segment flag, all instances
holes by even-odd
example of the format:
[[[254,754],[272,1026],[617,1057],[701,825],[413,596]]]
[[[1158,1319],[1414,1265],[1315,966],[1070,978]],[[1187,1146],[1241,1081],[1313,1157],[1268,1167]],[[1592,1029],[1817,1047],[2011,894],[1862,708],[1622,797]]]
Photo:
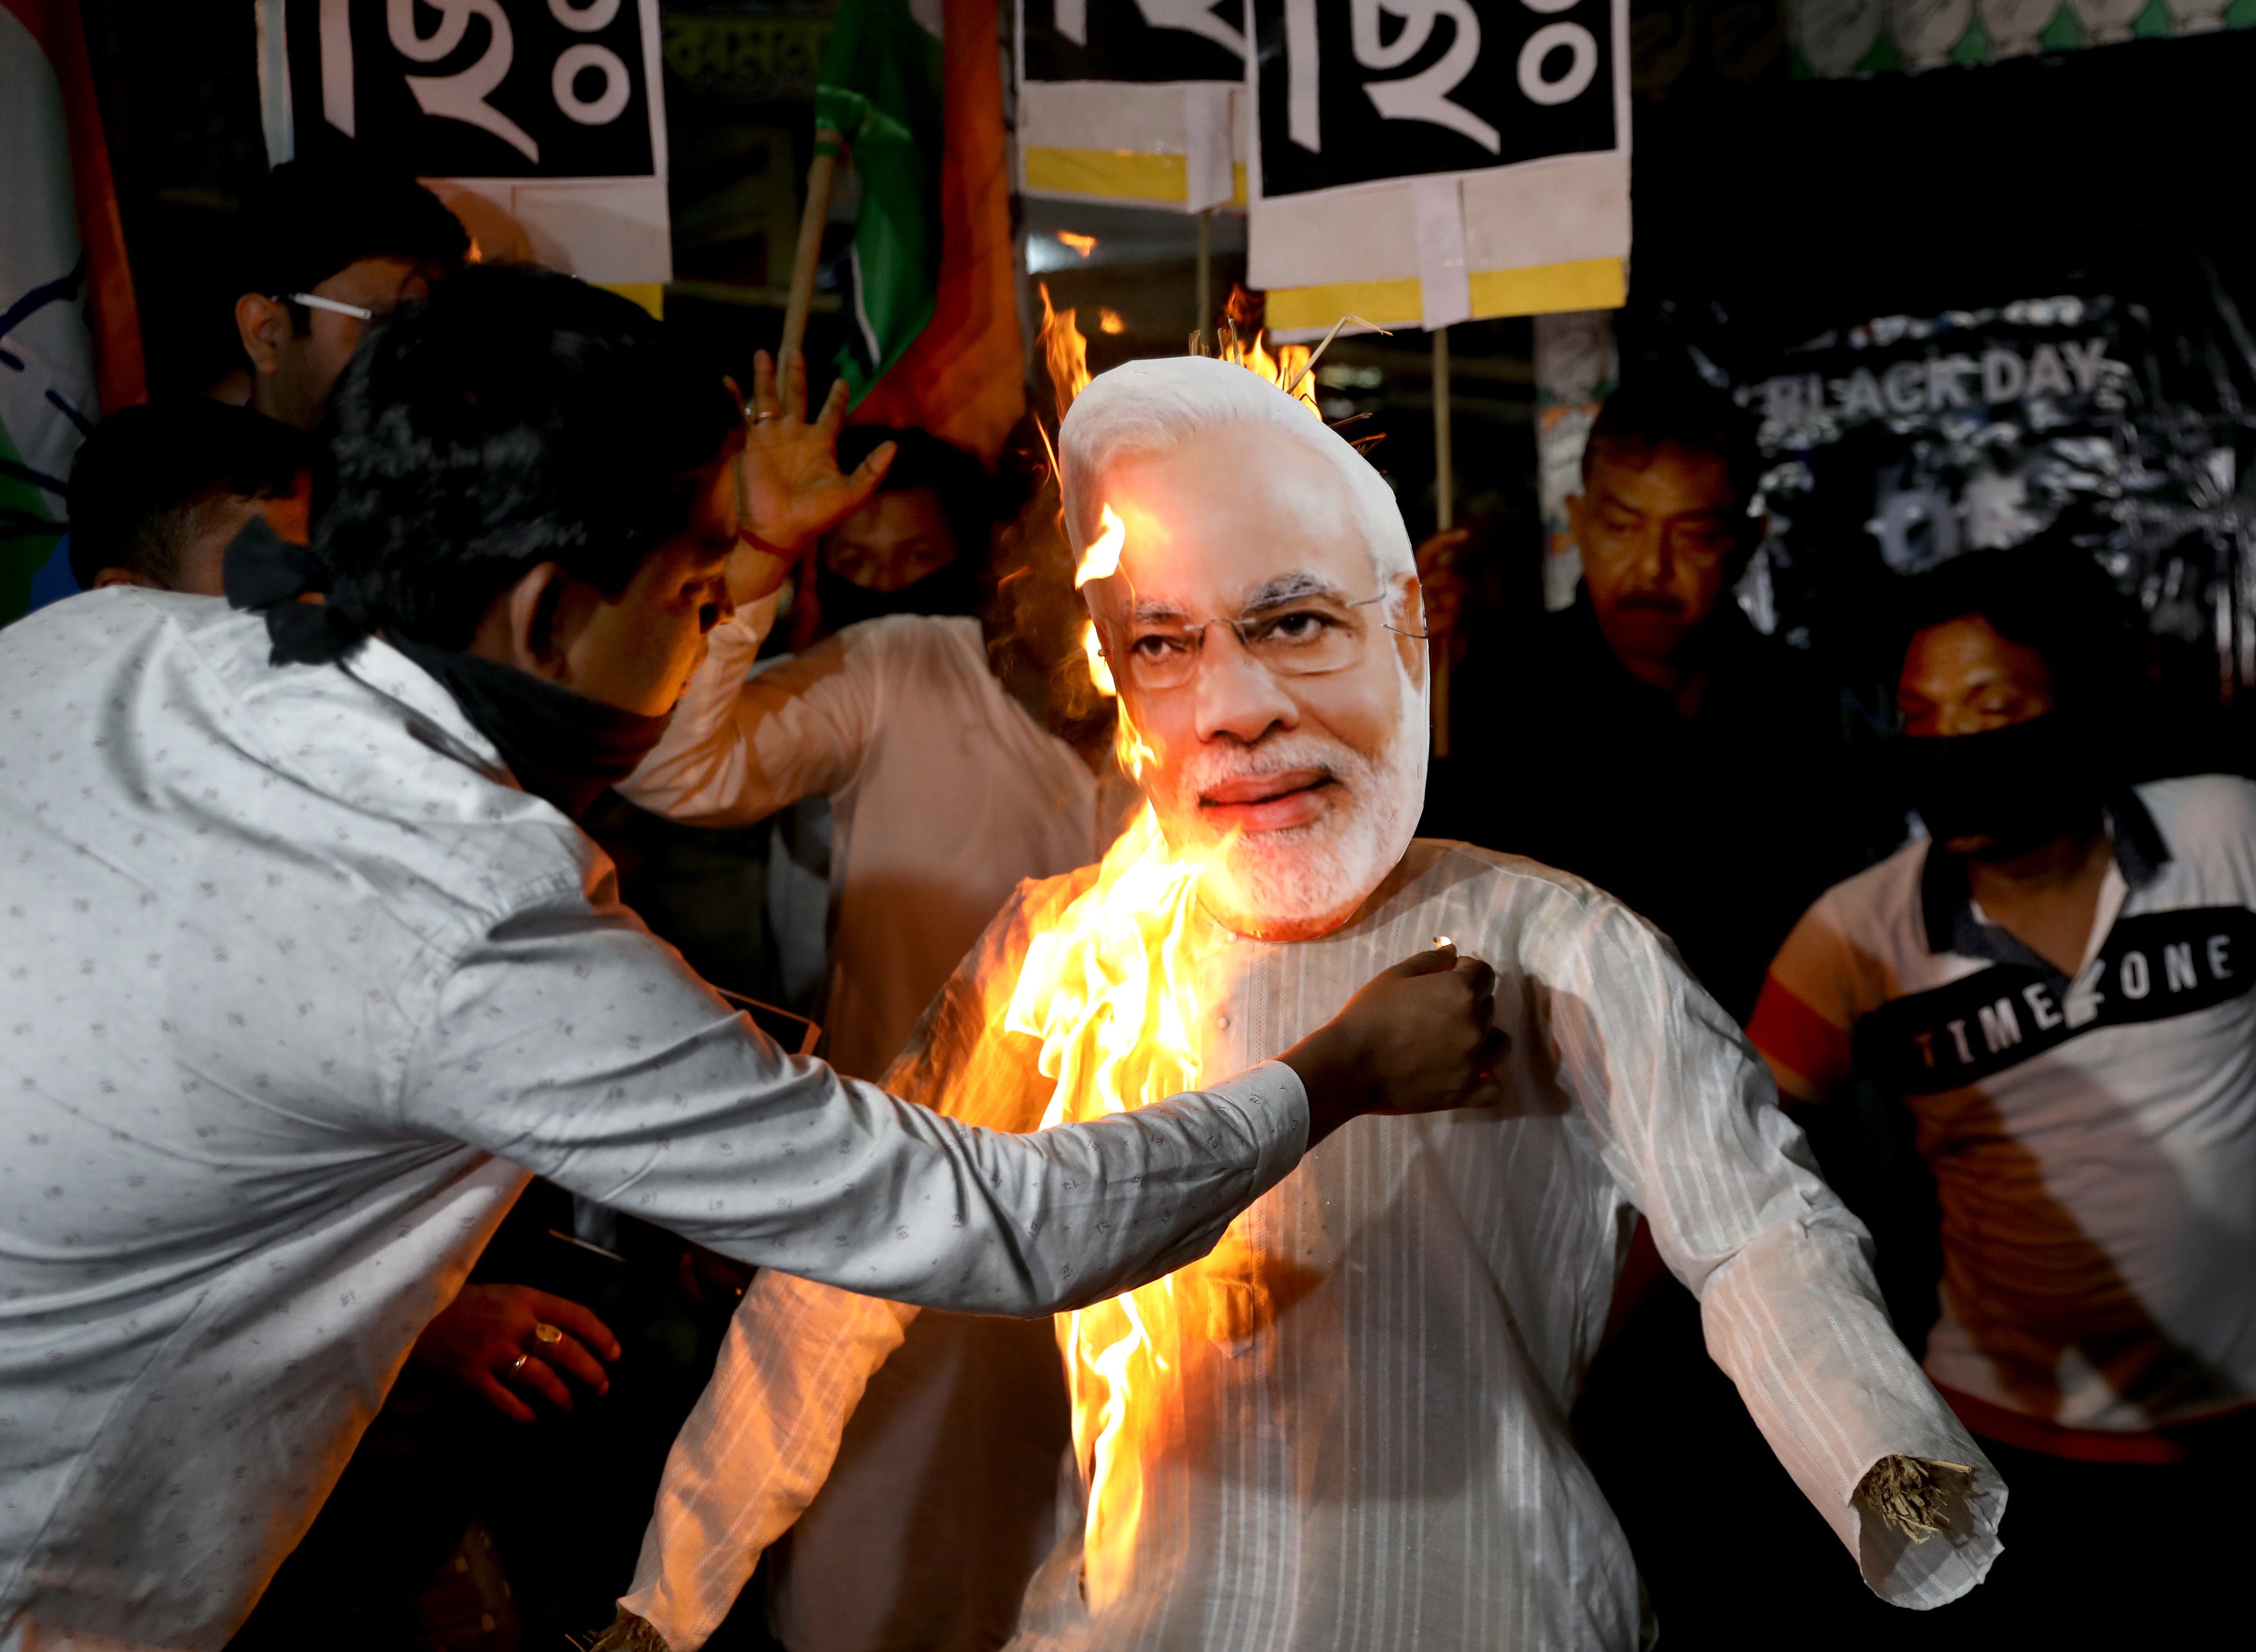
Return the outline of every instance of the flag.
[[[145,398],[137,314],[123,237],[76,0],[0,0],[0,624],[25,612],[32,578],[53,556],[66,525],[64,490],[76,446],[101,413]]]
[[[1024,188],[1029,194],[1192,212],[1245,200],[1244,170],[1239,130],[1246,58],[1243,0],[1018,0],[1019,137]]]
[[[941,180],[944,144],[943,44],[915,15],[907,0],[842,0],[820,72],[815,99],[816,128],[837,132],[850,158],[860,185],[860,204],[850,253],[850,312],[848,338],[835,362],[857,404],[902,355],[934,315],[942,250]]]
[[[1444,327],[1465,320],[1614,308],[1625,302],[1629,233],[1628,0],[1249,0],[1256,45],[1248,78],[1255,101],[1248,234],[1249,284],[1267,290],[1267,322],[1278,338],[1315,337],[1349,313],[1381,326]]]
[[[848,135],[863,186],[856,247],[854,327],[839,364],[858,396],[855,422],[920,428],[991,463],[1025,410],[1023,342],[1019,327],[1010,212],[1009,156],[1003,115],[998,0],[944,0],[944,42],[937,43],[912,20],[918,42],[894,34],[905,82],[909,46],[931,46],[935,87],[945,83],[944,105],[921,156],[939,158],[923,218],[913,237],[907,232],[905,143],[892,130],[857,141]],[[856,102],[834,95],[833,63],[857,61],[855,46],[840,53],[839,38],[879,11],[907,18],[899,0],[843,0],[819,97],[817,114],[857,118],[866,132],[877,124],[878,106],[869,90]],[[912,276],[929,270],[920,301]]]

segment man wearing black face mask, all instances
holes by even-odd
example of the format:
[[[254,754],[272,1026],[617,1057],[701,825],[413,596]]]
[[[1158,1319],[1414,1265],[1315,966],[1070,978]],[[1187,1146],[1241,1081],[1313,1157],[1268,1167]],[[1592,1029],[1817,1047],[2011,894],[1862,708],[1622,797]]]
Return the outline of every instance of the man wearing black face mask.
[[[839,433],[836,453],[841,468],[856,468],[888,445],[894,452],[876,493],[819,538],[814,557],[813,602],[802,602],[794,612],[793,643],[800,650],[848,626],[892,615],[965,615],[978,610],[999,489],[976,459],[921,430],[852,426]]]
[[[1925,1367],[2013,1486],[2002,1557],[1986,1589],[1942,1616],[1945,1632],[2077,1641],[2133,1624],[2163,1601],[2187,1623],[2220,1618],[2242,1593],[2237,1571],[2256,1535],[2245,1488],[2256,1466],[2256,785],[2220,775],[2125,785],[2108,662],[2119,656],[2104,575],[2070,544],[1965,558],[1912,583],[1899,691],[1906,787],[1930,834],[1820,898],[1777,955],[1749,1030],[1790,1105],[1815,1105],[1860,1072],[1911,1109],[1942,1210],[1941,1316],[1929,1336]]]

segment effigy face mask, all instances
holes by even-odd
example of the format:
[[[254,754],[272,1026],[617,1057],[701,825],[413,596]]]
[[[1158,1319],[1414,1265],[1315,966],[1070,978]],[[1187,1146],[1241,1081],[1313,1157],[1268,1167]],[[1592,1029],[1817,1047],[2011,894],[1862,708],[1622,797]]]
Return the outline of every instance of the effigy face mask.
[[[1347,483],[1322,450],[1270,427],[1227,423],[1192,441],[1117,457],[1095,485],[1124,534],[1115,571],[1087,587],[1133,736],[1132,763],[1172,849],[1204,865],[1201,904],[1236,931],[1280,940],[1321,934],[1345,921],[1401,859],[1420,814],[1424,784],[1426,660],[1414,583],[1406,571],[1382,570],[1367,541]]]

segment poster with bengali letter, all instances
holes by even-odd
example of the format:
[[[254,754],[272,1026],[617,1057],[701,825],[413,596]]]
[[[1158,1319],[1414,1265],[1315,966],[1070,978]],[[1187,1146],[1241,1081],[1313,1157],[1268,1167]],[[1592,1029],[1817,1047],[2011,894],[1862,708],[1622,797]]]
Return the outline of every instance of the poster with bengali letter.
[[[610,285],[663,284],[672,276],[657,0],[259,0],[259,75],[269,158],[275,164],[349,144],[395,159],[436,190],[466,222],[484,257],[527,258]]]
[[[1439,327],[1473,318],[1611,308],[1624,301],[1630,228],[1627,0],[1250,0],[1254,39],[1249,239],[1251,282],[1270,291],[1270,321],[1287,337],[1320,330],[1352,312],[1376,324]]]
[[[1246,76],[1244,0],[1019,0],[1017,32],[1020,182],[1026,193],[1192,212],[1244,201],[1243,86]]]

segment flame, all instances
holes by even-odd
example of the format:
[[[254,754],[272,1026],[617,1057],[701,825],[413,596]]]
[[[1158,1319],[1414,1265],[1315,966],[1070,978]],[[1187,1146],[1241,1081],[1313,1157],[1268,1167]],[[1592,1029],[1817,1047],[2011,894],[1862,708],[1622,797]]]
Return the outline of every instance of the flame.
[[[1085,622],[1082,638],[1082,645],[1091,680],[1099,693],[1108,698],[1117,697],[1117,686],[1103,652],[1102,646],[1094,622]]]
[[[1075,398],[1092,377],[1086,361],[1086,340],[1077,328],[1075,309],[1053,310],[1046,282],[1039,285],[1042,306],[1042,320],[1037,334],[1053,388],[1058,421],[1061,424]]]
[[[1118,312],[1109,307],[1100,307],[1099,315],[1100,331],[1108,335],[1118,335],[1125,331],[1125,321]]]
[[[1063,230],[1056,231],[1055,238],[1063,245],[1085,260],[1091,255],[1098,244],[1098,238],[1089,235]]]
[[[1104,857],[1096,883],[1033,938],[1005,1016],[1005,1028],[1040,1039],[1039,1071],[1057,1083],[1042,1125],[1096,1118],[1142,1107],[1197,1086],[1202,1064],[1197,1039],[1200,927],[1194,922],[1202,864],[1173,854],[1148,805]],[[1127,1589],[1144,1491],[1141,1450],[1160,1424],[1160,1409],[1136,1402],[1169,1367],[1164,1348],[1184,1330],[1204,1332],[1207,1322],[1178,1297],[1177,1280],[1196,1283],[1191,1269],[1057,1318],[1071,1395],[1075,1449],[1089,1489],[1084,1538],[1084,1580],[1090,1606],[1099,1611]]]
[[[1307,345],[1280,344],[1273,356],[1264,346],[1265,333],[1257,330],[1249,336],[1226,339],[1220,354],[1222,359],[1236,362],[1280,387],[1285,388],[1313,413],[1318,412],[1314,376],[1308,369],[1311,352]]]
[[[1039,1071],[1055,1083],[1042,1128],[1130,1111],[1197,1086],[1201,1071],[1199,994],[1203,929],[1195,921],[1203,861],[1178,856],[1168,846],[1149,804],[1103,859],[1096,882],[1032,938],[1005,1017],[1005,1029],[1040,1040]],[[1083,1595],[1099,1613],[1131,1589],[1138,1529],[1144,1509],[1146,1453],[1161,1447],[1169,1411],[1156,1392],[1170,1367],[1167,1351],[1187,1339],[1214,1340],[1246,1332],[1265,1299],[1248,1248],[1228,1236],[1211,1255],[1153,1283],[1055,1318],[1069,1387],[1075,1452],[1088,1492],[1083,1536]],[[1283,387],[1315,412],[1310,350],[1285,345],[1272,355],[1241,289],[1222,334],[1222,355]],[[1061,422],[1090,376],[1074,310],[1054,311],[1045,284],[1040,336]],[[1100,530],[1076,566],[1075,588],[1117,571],[1126,526],[1109,504],[1100,505]],[[1124,702],[1117,706],[1116,749],[1122,769],[1140,779],[1155,759]],[[1091,680],[1108,697],[1117,690],[1092,620],[1081,639]],[[1106,331],[1114,331],[1112,313],[1099,312]]]
[[[1109,577],[1117,571],[1125,540],[1125,524],[1107,503],[1100,506],[1100,533],[1085,549],[1075,573],[1075,582],[1076,590],[1095,580]]]
[[[1283,389],[1321,418],[1315,395],[1311,350],[1306,345],[1280,344],[1273,356],[1265,346],[1265,332],[1259,324],[1260,302],[1241,285],[1235,285],[1225,312],[1227,320],[1219,333],[1219,358],[1240,365]]]

